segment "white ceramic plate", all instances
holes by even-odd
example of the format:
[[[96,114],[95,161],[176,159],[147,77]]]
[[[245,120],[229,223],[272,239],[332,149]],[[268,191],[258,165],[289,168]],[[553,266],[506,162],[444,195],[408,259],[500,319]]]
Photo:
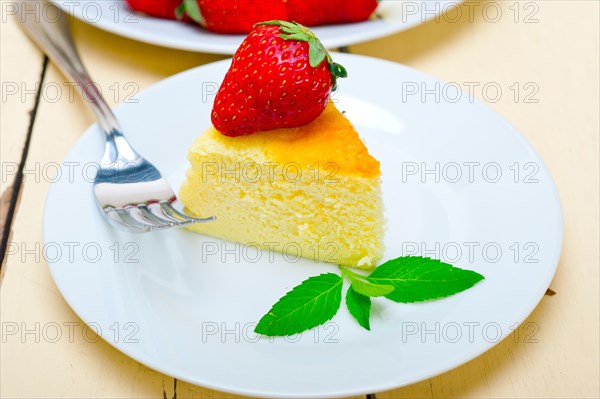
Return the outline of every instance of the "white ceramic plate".
[[[77,18],[104,30],[133,39],[157,45],[192,51],[226,54],[233,54],[246,35],[224,35],[212,33],[189,24],[145,16],[131,11],[122,0],[81,0],[76,2],[68,0],[53,0],[59,6]],[[382,1],[372,19],[361,23],[316,27],[313,30],[327,48],[335,48],[386,36],[412,27],[444,13],[449,12],[448,18],[455,18],[450,10],[463,0],[446,0],[422,2],[393,0]]]
[[[405,306],[382,299],[374,302],[371,333],[360,328],[343,306],[332,322],[294,338],[263,339],[252,333],[255,322],[286,292],[309,276],[338,270],[334,265],[297,260],[177,230],[134,236],[111,229],[96,210],[90,182],[103,149],[103,137],[95,125],[86,132],[67,157],[61,178],[51,188],[45,209],[44,232],[51,272],[61,293],[80,317],[100,332],[102,337],[126,354],[155,369],[188,382],[224,391],[261,397],[335,397],[386,390],[420,381],[461,365],[492,347],[520,324],[541,299],[555,272],[563,240],[561,212],[555,187],[541,160],[513,127],[487,107],[464,96],[460,99],[422,102],[419,95],[406,95],[407,83],[433,88],[438,80],[401,65],[354,55],[334,54],[334,58],[347,67],[351,77],[342,81],[334,98],[359,130],[372,154],[381,161],[388,223],[385,259],[418,253],[443,259],[483,274],[487,279],[470,289],[449,299]],[[186,153],[191,143],[209,124],[213,82],[220,82],[229,64],[227,60],[187,71],[158,83],[139,96],[139,103],[122,105],[115,111],[132,143],[178,187],[187,166]],[[72,256],[68,256],[67,243],[77,243]],[[62,256],[56,256],[55,246],[62,247]],[[535,340],[535,327],[527,333]]]

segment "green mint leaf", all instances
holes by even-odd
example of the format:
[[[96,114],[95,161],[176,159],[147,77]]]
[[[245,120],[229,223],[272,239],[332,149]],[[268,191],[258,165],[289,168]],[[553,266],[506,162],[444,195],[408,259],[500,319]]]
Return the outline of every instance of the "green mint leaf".
[[[270,336],[282,336],[293,335],[308,330],[324,323],[334,317],[341,304],[343,278],[333,273],[328,273],[308,278],[283,296],[259,322],[254,331],[259,334]]]
[[[200,10],[197,0],[183,0],[182,6],[185,12],[192,20],[201,25],[205,27],[205,22]]]
[[[371,297],[375,297],[384,296],[391,293],[395,288],[393,285],[379,284],[373,283],[366,280],[367,276],[364,276],[353,272],[347,269],[342,269],[343,276],[347,277],[351,284],[353,290],[360,294]]]
[[[408,303],[443,298],[463,291],[473,286],[485,277],[473,271],[460,269],[438,260],[416,256],[408,256],[394,259],[386,262],[378,267],[367,277],[368,281],[375,284],[392,285],[395,289],[384,297],[397,302]]]
[[[351,286],[347,291],[345,300],[348,309],[350,313],[357,321],[361,326],[370,331],[370,323],[369,321],[371,305],[371,301],[369,297],[359,293]]]

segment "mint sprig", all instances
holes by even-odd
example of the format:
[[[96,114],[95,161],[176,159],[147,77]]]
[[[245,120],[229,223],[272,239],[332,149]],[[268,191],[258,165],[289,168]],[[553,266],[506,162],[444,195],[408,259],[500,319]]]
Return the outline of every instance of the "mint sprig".
[[[483,276],[473,271],[461,269],[435,259],[417,256],[407,256],[390,260],[376,268],[368,276],[354,272],[341,266],[341,276],[333,273],[328,273],[309,278],[284,295],[259,322],[254,331],[259,334],[270,336],[280,336],[293,335],[315,327],[333,319],[341,304],[343,280],[347,278],[350,284],[345,298],[346,305],[350,313],[364,329],[370,330],[370,319],[371,298],[384,297],[398,303],[409,303],[439,299],[450,296],[470,288],[483,279]]]

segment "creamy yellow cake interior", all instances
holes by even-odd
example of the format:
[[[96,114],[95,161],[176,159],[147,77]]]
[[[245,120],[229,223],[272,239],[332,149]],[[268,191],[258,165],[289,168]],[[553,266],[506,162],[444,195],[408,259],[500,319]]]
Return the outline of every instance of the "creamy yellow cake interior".
[[[310,124],[297,128],[272,130],[239,137],[226,137],[211,127],[195,141],[189,152],[190,169],[180,191],[180,199],[189,211],[199,216],[217,216],[217,221],[189,226],[190,230],[228,240],[288,253],[290,255],[355,267],[371,268],[383,253],[383,209],[380,185],[380,164],[370,154],[349,121],[330,103],[322,115]]]

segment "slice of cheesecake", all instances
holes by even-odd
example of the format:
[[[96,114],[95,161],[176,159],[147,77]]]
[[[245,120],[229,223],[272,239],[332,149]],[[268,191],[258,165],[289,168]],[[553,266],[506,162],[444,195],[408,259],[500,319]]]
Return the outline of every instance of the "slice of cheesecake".
[[[216,215],[216,222],[188,226],[192,231],[232,241],[286,253],[289,257],[301,257],[353,267],[370,268],[383,254],[384,222],[380,183],[380,163],[372,157],[349,121],[331,102],[317,119],[302,127],[259,132],[248,136],[226,137],[212,127],[197,139],[189,151],[190,168],[180,192],[180,198],[187,210],[199,216]]]

